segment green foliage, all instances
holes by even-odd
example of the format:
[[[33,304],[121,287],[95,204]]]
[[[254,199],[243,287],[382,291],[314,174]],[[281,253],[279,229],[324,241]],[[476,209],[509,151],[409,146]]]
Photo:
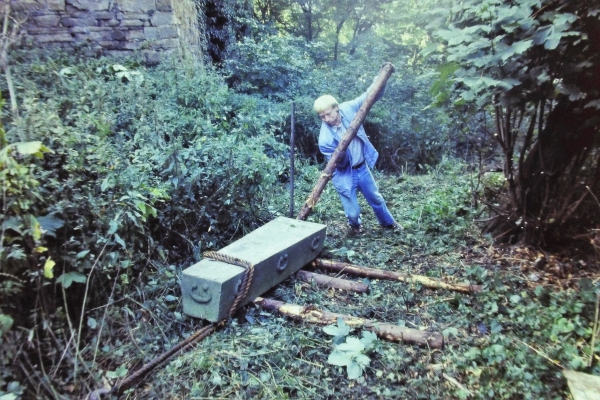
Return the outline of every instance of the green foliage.
[[[311,74],[314,67],[310,53],[315,46],[310,44],[304,44],[302,40],[288,35],[273,35],[265,34],[258,38],[245,38],[230,48],[226,64],[226,71],[230,74],[229,83],[236,90],[244,93],[259,94],[263,96],[280,100],[291,100],[299,94],[304,93],[312,80]]]
[[[107,334],[108,321],[124,317],[100,308],[116,296],[142,299],[133,281],[149,282],[149,291],[157,286],[151,275],[165,264],[191,262],[207,249],[216,248],[280,214],[280,200],[286,198],[287,146],[281,143],[281,129],[285,122],[285,113],[261,99],[231,92],[217,74],[194,65],[165,64],[155,69],[146,69],[132,59],[118,64],[105,59],[84,61],[58,56],[48,58],[38,53],[14,53],[13,58],[26,57],[14,73],[21,83],[21,111],[24,135],[5,113],[3,120],[8,127],[0,154],[3,185],[1,262],[3,266],[0,282],[3,312],[14,319],[14,327],[31,330],[36,348],[45,353],[58,351],[48,339],[48,331],[33,326],[31,315],[53,326],[62,341],[78,345],[92,338],[98,342]],[[50,374],[63,376],[80,391],[84,383],[78,379],[79,355],[51,367]],[[108,367],[89,377],[94,380],[122,378],[118,359],[112,359]],[[112,353],[96,345],[85,357],[83,368],[92,368]],[[179,289],[175,279],[163,298],[175,298]],[[23,290],[25,283],[42,288],[34,296]],[[28,143],[17,140],[20,136],[31,138]]]
[[[490,292],[470,306],[462,302],[459,308],[480,323],[484,333],[490,334],[474,341],[472,347],[456,353],[453,362],[457,370],[464,371],[467,386],[491,397],[509,398],[515,396],[526,398],[563,398],[552,389],[564,386],[559,366],[572,370],[587,371],[590,357],[594,309],[598,288],[580,280],[578,290],[558,292],[538,285],[532,292],[521,287],[519,280],[495,275],[488,278]]]
[[[347,336],[350,332],[350,327],[339,317],[337,324],[328,326],[322,329],[324,332],[334,337],[333,341],[335,344],[333,352],[329,355],[327,363],[337,366],[345,366],[347,371],[348,379],[354,380],[360,378],[371,361],[367,354],[376,348],[378,339],[374,333],[367,331],[363,331],[361,339],[351,336]]]
[[[600,140],[594,127],[598,122],[597,112],[600,96],[600,87],[597,79],[598,45],[590,39],[600,32],[597,6],[589,2],[545,1],[521,0],[509,3],[494,0],[457,3],[447,10],[449,26],[434,31],[434,35],[444,43],[443,60],[448,63],[441,71],[439,81],[434,87],[437,105],[453,105],[456,115],[478,111],[490,112],[496,122],[494,138],[503,152],[506,193],[499,206],[490,205],[491,212],[499,216],[486,228],[501,240],[512,240],[517,237],[527,243],[557,243],[569,235],[580,234],[599,222],[589,211],[597,207],[593,201],[583,202],[590,192],[598,193],[597,180],[586,171],[597,169]]]

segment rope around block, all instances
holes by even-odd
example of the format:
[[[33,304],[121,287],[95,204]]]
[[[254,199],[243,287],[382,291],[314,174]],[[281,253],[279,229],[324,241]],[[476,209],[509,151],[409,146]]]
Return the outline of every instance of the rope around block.
[[[245,268],[245,274],[243,278],[237,295],[229,311],[229,318],[231,318],[237,310],[241,301],[245,299],[246,297],[252,282],[254,274],[254,266],[251,262],[217,252],[211,251],[204,253],[205,257],[235,265]]]

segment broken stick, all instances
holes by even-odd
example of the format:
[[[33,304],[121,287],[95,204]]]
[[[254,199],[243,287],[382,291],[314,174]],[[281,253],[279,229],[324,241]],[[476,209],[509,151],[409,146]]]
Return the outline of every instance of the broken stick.
[[[436,279],[418,275],[410,275],[393,272],[340,262],[321,259],[316,259],[312,262],[314,266],[330,270],[377,279],[396,280],[409,283],[419,283],[428,288],[440,289],[444,289],[462,292],[482,292],[482,286],[462,283],[448,283]]]
[[[369,290],[369,285],[361,282],[352,281],[340,278],[333,277],[308,271],[300,270],[296,274],[297,278],[305,282],[313,282],[319,286],[321,286],[360,293],[367,293]]]
[[[444,343],[444,338],[442,334],[403,327],[387,323],[382,323],[362,318],[319,310],[314,308],[285,303],[277,300],[258,297],[253,302],[268,311],[274,311],[283,315],[313,323],[320,324],[336,324],[339,317],[348,325],[352,327],[363,327],[377,334],[378,336],[389,340],[422,345],[425,345],[431,348],[442,348]]]

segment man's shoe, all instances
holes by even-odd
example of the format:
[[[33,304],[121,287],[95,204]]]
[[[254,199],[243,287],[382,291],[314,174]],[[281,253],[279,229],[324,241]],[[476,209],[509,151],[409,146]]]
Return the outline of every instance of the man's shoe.
[[[404,230],[404,227],[401,225],[395,222],[393,224],[385,226],[383,226],[384,229],[395,232],[399,232]]]
[[[354,235],[359,235],[365,232],[365,231],[362,225],[357,226],[359,227],[350,226],[350,233]]]

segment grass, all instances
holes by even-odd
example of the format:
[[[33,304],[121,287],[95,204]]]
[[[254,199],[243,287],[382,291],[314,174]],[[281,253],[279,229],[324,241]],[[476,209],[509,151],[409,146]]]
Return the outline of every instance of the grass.
[[[446,160],[439,168],[420,176],[376,177],[394,215],[406,227],[403,233],[390,233],[378,228],[371,211],[366,204],[363,210],[367,232],[357,237],[349,235],[335,193],[328,188],[311,219],[326,224],[328,234],[322,257],[383,269],[484,285],[484,293],[467,295],[396,282],[372,280],[370,293],[362,295],[322,289],[290,278],[265,295],[300,305],[311,305],[327,310],[445,334],[446,346],[440,350],[414,346],[383,340],[369,356],[371,362],[359,379],[348,379],[344,368],[328,364],[328,357],[334,349],[332,337],[323,332],[323,327],[290,320],[249,305],[240,311],[233,320],[185,354],[176,357],[130,392],[130,398],[256,399],[371,398],[419,398],[436,399],[459,398],[570,398],[562,369],[572,369],[599,375],[597,360],[589,367],[597,282],[583,276],[573,276],[570,281],[556,280],[550,271],[536,270],[540,278],[534,282],[525,275],[535,266],[536,252],[518,247],[503,249],[494,247],[471,221],[480,212],[470,206],[470,178],[464,166],[454,160]],[[200,322],[181,315],[182,331],[164,331],[173,343],[192,333]],[[362,331],[358,328],[349,335],[359,337]]]

